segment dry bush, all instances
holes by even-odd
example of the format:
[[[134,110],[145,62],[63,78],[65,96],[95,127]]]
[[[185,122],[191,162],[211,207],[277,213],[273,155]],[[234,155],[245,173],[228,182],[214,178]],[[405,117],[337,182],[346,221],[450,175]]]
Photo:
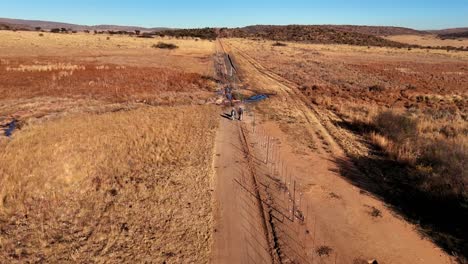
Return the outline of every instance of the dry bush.
[[[318,256],[323,257],[329,257],[330,255],[333,251],[333,249],[331,247],[327,246],[321,246],[319,247],[315,250],[315,251]]]
[[[215,110],[211,107],[200,107],[156,108],[144,108],[132,111],[94,115],[78,115],[26,127],[0,150],[0,249],[0,259],[7,262],[102,262],[141,262],[208,263],[211,237],[211,196],[209,192],[215,128],[217,124]]]
[[[442,198],[451,196],[468,197],[467,187],[468,181],[468,173],[466,163],[468,160],[468,140],[440,140],[428,140],[424,143],[419,143],[422,145],[421,156],[419,159],[421,171],[429,174],[429,179],[423,183],[423,187],[426,191]]]
[[[419,127],[417,120],[404,114],[400,114],[390,111],[384,111],[376,116],[374,124],[380,134],[372,133],[370,134],[371,141],[380,147],[396,160],[402,162],[407,163],[416,168],[419,175],[424,178],[423,182],[421,187],[431,196],[444,198],[449,197],[468,197],[465,186],[468,182],[468,175],[465,164],[468,159],[468,144],[466,136],[454,138],[449,138],[429,136],[421,133]]]
[[[197,29],[187,29],[167,30],[157,33],[161,36],[169,36],[179,38],[189,37],[192,38],[198,38],[203,39],[214,40],[217,38],[217,34],[216,29],[212,28],[201,28]]]
[[[392,141],[403,143],[403,141],[414,139],[417,136],[418,126],[417,120],[406,115],[396,113],[392,111],[388,110],[380,113],[375,118],[374,123],[377,129],[382,133],[389,137]]]
[[[170,43],[158,42],[160,43],[154,44],[152,47],[154,48],[165,49],[174,50],[172,49],[177,49],[178,47],[177,45]]]
[[[273,46],[283,47],[287,46],[287,44],[280,42],[276,42],[271,45]]]

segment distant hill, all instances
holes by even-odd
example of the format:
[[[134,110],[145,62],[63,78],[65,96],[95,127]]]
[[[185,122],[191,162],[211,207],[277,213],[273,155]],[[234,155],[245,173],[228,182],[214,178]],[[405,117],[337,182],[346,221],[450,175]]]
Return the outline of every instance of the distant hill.
[[[0,30],[29,30],[34,29],[26,25],[17,24],[4,22],[0,20]]]
[[[468,38],[468,27],[466,28],[457,28],[440,30],[430,31],[433,34],[437,34],[438,37],[442,39],[455,39]]]
[[[44,30],[50,30],[54,28],[63,28],[70,29],[78,31],[88,30],[93,31],[91,30],[105,31],[109,30],[116,31],[132,31],[139,30],[143,32],[157,31],[168,30],[168,28],[150,28],[131,26],[107,25],[95,25],[91,26],[57,22],[34,20],[11,19],[7,18],[0,18],[0,29],[8,29],[7,26],[11,29],[23,29],[34,30],[37,26]]]
[[[421,31],[409,28],[400,27],[384,26],[366,26],[344,25],[332,25],[327,27],[337,30],[357,33],[378,36],[383,36],[406,35],[421,35],[430,34],[426,31]]]
[[[317,26],[303,25],[273,26],[275,25],[258,25],[241,28],[231,29],[220,29],[220,37],[258,38],[260,38],[278,41],[294,41],[311,43],[330,44],[344,44],[366,46],[405,47],[409,45],[388,40],[374,35],[361,33],[356,31],[367,32],[370,30],[366,28],[360,28],[352,26],[335,26],[321,25]]]
[[[409,44],[404,44],[382,38],[382,36],[407,35],[420,35],[431,34],[436,35],[440,38],[445,39],[468,38],[468,28],[456,28],[450,29],[421,31],[403,27],[381,26],[330,25],[290,25],[286,26],[264,25],[257,25],[240,28],[226,28],[220,29],[214,28],[192,29],[174,29],[158,27],[156,28],[150,28],[131,26],[107,25],[80,25],[67,23],[35,20],[31,20],[0,18],[0,30],[35,30],[37,27],[47,31],[57,28],[64,28],[68,30],[82,31],[86,30],[93,31],[123,31],[132,32],[136,30],[150,34],[150,32],[178,37],[197,37],[207,39],[213,39],[219,36],[220,37],[262,38],[280,41],[299,41],[313,43],[336,44],[345,44],[367,46],[405,47]]]
[[[433,34],[441,35],[448,34],[461,33],[468,32],[468,27],[463,27],[465,28],[454,28],[438,30],[429,30],[427,31]]]
[[[468,29],[467,31],[454,33],[439,34],[438,37],[442,39],[461,39],[468,38]]]

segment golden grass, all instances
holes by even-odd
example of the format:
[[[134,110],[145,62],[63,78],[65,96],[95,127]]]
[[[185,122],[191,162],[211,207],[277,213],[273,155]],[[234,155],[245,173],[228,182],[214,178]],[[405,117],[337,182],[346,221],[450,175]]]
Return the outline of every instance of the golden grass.
[[[8,73],[9,71],[28,72],[47,72],[61,70],[61,71],[65,71],[86,70],[85,66],[79,65],[75,65],[68,63],[56,63],[56,64],[34,65],[20,65],[17,67],[6,67],[5,69]]]
[[[161,38],[148,39],[125,36],[111,36],[107,41],[107,35],[98,35],[82,33],[76,34],[61,34],[45,33],[41,38],[37,32],[26,32],[0,31],[0,65],[4,64],[1,60],[7,63],[11,59],[29,57],[67,57],[79,60],[101,64],[112,64],[130,66],[161,67],[173,68],[210,76],[214,73],[212,61],[212,55],[215,51],[214,43],[206,40]],[[175,50],[164,50],[151,48],[160,41],[169,41],[179,47]]]
[[[0,152],[0,221],[2,228],[0,235],[0,258],[6,261],[26,262],[42,259],[51,262],[128,261],[135,262],[208,263],[211,237],[211,196],[209,191],[211,179],[211,161],[213,154],[214,131],[217,125],[215,109],[209,106],[200,107],[150,107],[124,112],[90,115],[80,114],[25,127],[7,143],[0,141],[4,146]]]
[[[0,162],[0,258],[2,263],[47,262],[55,263],[74,262],[116,262],[205,263],[209,261],[211,238],[211,182],[214,133],[217,123],[217,111],[211,106],[187,106],[204,104],[212,96],[214,86],[212,60],[214,44],[208,41],[170,39],[180,48],[172,51],[153,49],[152,45],[164,39],[143,39],[125,36],[113,36],[86,34],[45,34],[41,38],[37,32],[16,32],[0,31]],[[9,139],[3,136],[3,127],[14,119],[18,120],[19,127]],[[154,105],[178,105],[172,107]]]
[[[386,47],[371,47],[347,45],[329,44],[312,44],[292,42],[285,42],[288,46],[276,47],[272,45],[276,42],[267,40],[261,41],[256,41],[245,39],[229,39],[224,40],[236,47],[248,51],[256,50],[252,54],[257,53],[257,57],[266,52],[276,52],[295,60],[302,57],[294,57],[301,54],[303,59],[304,51],[314,56],[326,55],[331,58],[343,57],[352,58],[356,60],[365,60],[367,56],[377,56],[388,60],[411,61],[416,58],[423,59],[429,59],[433,58],[444,59],[459,59],[468,60],[468,52],[457,52],[442,50],[410,49],[412,50]]]
[[[436,36],[432,35],[397,35],[393,36],[384,37],[389,40],[415,45],[428,46],[434,47],[437,46],[443,46],[464,47],[468,47],[468,39],[444,39],[446,40],[441,39]]]

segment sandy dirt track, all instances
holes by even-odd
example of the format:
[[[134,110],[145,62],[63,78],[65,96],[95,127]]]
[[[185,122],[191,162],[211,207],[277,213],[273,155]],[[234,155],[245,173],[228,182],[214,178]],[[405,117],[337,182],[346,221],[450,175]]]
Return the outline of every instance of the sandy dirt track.
[[[263,222],[262,211],[259,209],[257,200],[255,196],[249,193],[245,192],[239,184],[244,179],[248,177],[252,177],[248,169],[248,162],[240,132],[240,124],[236,121],[232,121],[222,118],[220,128],[215,142],[216,146],[215,169],[216,174],[215,185],[215,220],[214,246],[212,263],[269,263],[271,260],[267,237],[263,228]],[[249,182],[248,188],[253,189],[253,184]]]

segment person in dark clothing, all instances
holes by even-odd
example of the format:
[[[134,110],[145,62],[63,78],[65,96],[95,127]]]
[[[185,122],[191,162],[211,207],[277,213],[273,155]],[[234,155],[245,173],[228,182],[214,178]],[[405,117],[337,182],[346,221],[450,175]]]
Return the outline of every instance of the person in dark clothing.
[[[241,121],[242,121],[243,116],[244,112],[244,109],[240,106],[238,109],[238,120]]]

